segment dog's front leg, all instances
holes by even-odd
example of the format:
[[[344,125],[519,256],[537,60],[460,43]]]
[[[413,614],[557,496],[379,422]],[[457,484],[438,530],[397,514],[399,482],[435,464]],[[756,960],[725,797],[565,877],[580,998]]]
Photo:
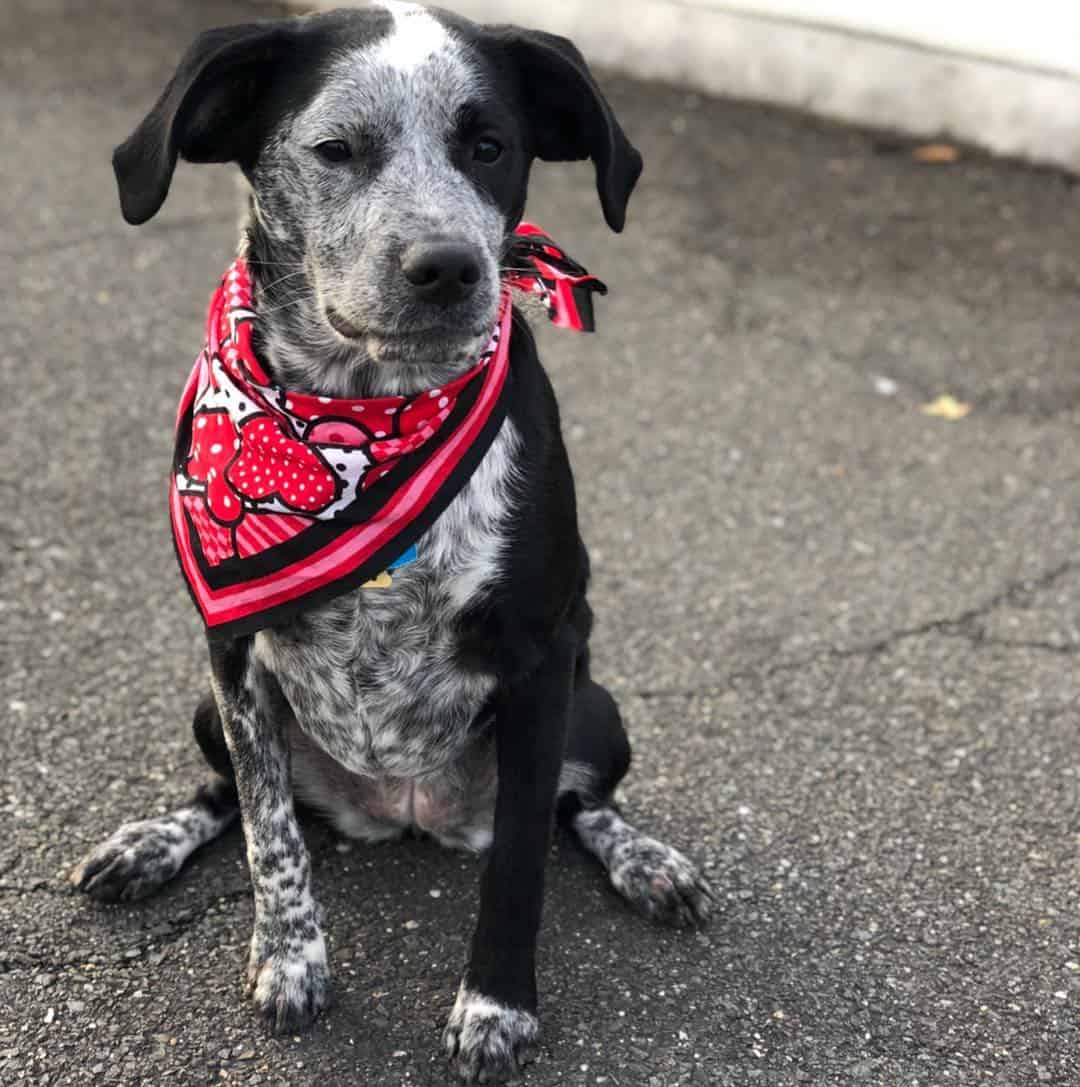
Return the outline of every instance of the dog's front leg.
[[[235,775],[255,904],[255,921],[247,975],[248,993],[275,1032],[291,1032],[308,1025],[327,1003],[329,992],[326,952],[318,908],[311,892],[309,860],[293,807],[287,734],[288,706],[274,677],[254,657],[251,637],[226,641],[210,638],[210,655],[215,694]]]
[[[564,753],[569,718],[575,639],[568,630],[555,641],[541,665],[525,678],[500,692],[496,704],[496,741],[499,778],[492,847],[481,883],[480,910],[468,965],[444,1036],[447,1049],[459,1075],[468,1082],[497,1082],[516,1074],[538,1034],[535,949],[542,905],[545,862],[551,836],[558,779]]]

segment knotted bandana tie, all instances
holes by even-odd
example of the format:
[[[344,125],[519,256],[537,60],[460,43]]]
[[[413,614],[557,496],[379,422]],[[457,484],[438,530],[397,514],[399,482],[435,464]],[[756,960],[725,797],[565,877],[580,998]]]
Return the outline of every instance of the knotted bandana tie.
[[[174,542],[184,578],[208,628],[234,635],[248,634],[363,585],[397,564],[462,489],[492,443],[504,418],[514,288],[539,297],[555,325],[587,332],[593,329],[591,293],[607,289],[531,224],[522,223],[513,237],[495,329],[475,366],[449,384],[414,395],[345,400],[297,393],[273,384],[251,346],[256,313],[250,276],[243,257],[231,264],[209,305],[206,342],[183,391],[178,413],[170,505]]]

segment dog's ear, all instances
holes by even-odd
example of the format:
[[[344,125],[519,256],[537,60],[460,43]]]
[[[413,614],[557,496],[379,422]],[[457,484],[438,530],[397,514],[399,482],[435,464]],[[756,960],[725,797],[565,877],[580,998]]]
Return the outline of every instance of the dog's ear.
[[[549,161],[569,161],[591,158],[595,166],[597,190],[606,221],[616,233],[623,229],[628,201],[642,170],[642,156],[627,138],[578,49],[566,38],[544,32],[523,30],[516,27],[490,27],[490,31],[500,49],[506,51],[517,70],[537,157]]]
[[[160,98],[129,138],[114,150],[113,160],[123,216],[131,224],[143,223],[157,213],[166,198],[178,156],[193,162],[235,162],[249,166],[258,151],[260,98],[275,66],[289,50],[294,38],[288,19],[209,30],[199,35],[186,52]]]

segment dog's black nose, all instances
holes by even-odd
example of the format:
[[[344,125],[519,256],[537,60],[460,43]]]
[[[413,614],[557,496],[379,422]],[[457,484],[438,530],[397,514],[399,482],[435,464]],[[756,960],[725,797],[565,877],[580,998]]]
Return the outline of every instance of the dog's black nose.
[[[462,301],[474,292],[481,277],[480,251],[474,246],[458,241],[437,240],[413,243],[405,251],[401,260],[402,269],[416,296],[425,301],[447,306]]]

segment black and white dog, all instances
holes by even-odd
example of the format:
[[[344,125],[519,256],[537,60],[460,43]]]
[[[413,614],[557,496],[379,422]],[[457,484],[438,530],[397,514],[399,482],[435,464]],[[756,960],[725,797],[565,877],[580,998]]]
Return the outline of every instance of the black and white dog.
[[[645,914],[678,924],[704,921],[713,895],[687,858],[624,822],[611,793],[628,769],[631,751],[613,698],[589,674],[588,560],[578,532],[573,483],[553,394],[525,321],[514,316],[508,414],[478,470],[420,541],[417,559],[384,591],[353,591],[249,637],[209,637],[210,689],[195,711],[195,736],[215,774],[189,804],[163,817],[125,824],[81,862],[71,878],[87,894],[106,901],[140,899],[173,878],[189,855],[241,815],[256,905],[247,984],[254,1003],[278,1032],[306,1025],[328,1002],[328,973],[323,933],[293,798],[325,815],[341,833],[371,842],[421,830],[448,845],[489,851],[471,953],[444,1038],[450,1057],[465,1080],[499,1080],[515,1073],[538,1032],[534,961],[550,832],[556,816],[604,866],[614,887]],[[192,44],[158,102],[114,157],[124,216],[137,224],[154,216],[166,198],[176,161],[238,163],[253,189],[245,244],[260,315],[259,352],[274,380],[287,388],[334,398],[408,394],[452,380],[472,364],[493,327],[507,238],[522,217],[531,160],[594,160],[600,203],[609,226],[618,232],[642,165],[577,50],[565,39],[506,26],[488,27],[410,4],[389,5],[210,30]],[[419,253],[426,276],[405,274]]]

